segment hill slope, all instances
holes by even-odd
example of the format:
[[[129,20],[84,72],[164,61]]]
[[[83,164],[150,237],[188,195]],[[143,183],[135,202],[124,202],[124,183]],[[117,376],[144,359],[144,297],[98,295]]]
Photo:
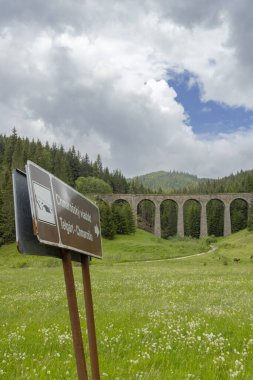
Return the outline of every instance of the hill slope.
[[[172,171],[173,172],[159,171],[157,172],[153,172],[133,178],[144,186],[152,190],[158,191],[160,188],[164,191],[177,190],[184,188],[193,187],[197,186],[199,183],[205,181],[204,179],[200,179],[195,175],[189,174],[187,173]]]
[[[114,240],[103,239],[103,260],[92,260],[92,264],[108,264],[119,262],[126,262],[148,260],[153,260],[166,259],[176,257],[180,257],[200,253],[209,249],[206,239],[193,239],[189,238],[181,239],[174,238],[167,240],[159,238],[148,232],[138,229],[137,229],[136,233],[131,235],[116,235]],[[22,255],[18,253],[15,242],[11,244],[0,246],[0,270],[4,267],[12,268],[47,267],[56,267],[62,265],[61,260],[55,258],[26,255]]]

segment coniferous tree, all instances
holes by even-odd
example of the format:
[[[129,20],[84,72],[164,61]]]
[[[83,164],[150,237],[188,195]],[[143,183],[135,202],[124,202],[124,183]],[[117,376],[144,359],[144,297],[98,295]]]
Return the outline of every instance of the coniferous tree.
[[[207,219],[208,231],[208,235],[223,236],[224,234],[224,203],[218,200],[212,200],[208,202],[207,207]]]
[[[103,237],[111,240],[114,238],[115,232],[115,227],[113,219],[112,211],[110,207],[107,203],[102,201],[98,201],[97,203],[99,208],[100,213],[101,231]]]
[[[177,206],[176,202],[169,200],[162,202],[161,207],[161,236],[166,239],[177,234]]]
[[[232,202],[230,207],[231,221],[231,227],[232,233],[239,231],[246,228],[247,227],[248,211],[248,206],[246,202],[241,199],[237,199]]]
[[[2,190],[1,194],[1,198],[0,207],[1,205],[0,214],[0,232],[1,242],[6,243],[13,241],[15,238],[14,209],[13,200],[12,184],[11,171],[7,171],[3,186],[4,190]]]
[[[112,206],[112,211],[113,219],[115,227],[115,232],[119,234],[130,234],[134,233],[136,228],[133,214],[132,210],[130,206],[127,202],[123,201],[117,201],[119,202],[114,202]]]
[[[14,169],[18,168],[22,170],[24,170],[24,145],[21,139],[19,138],[18,138],[15,144],[15,146],[12,157],[12,161],[11,168]]]
[[[53,161],[52,165],[53,169],[53,174],[58,177],[63,181],[70,184],[71,181],[70,178],[71,177],[70,172],[71,171],[69,162],[62,146],[59,147],[61,148],[57,148],[54,152],[53,150]]]
[[[83,177],[88,177],[93,176],[93,170],[92,165],[89,158],[88,154],[86,153],[84,157],[81,161],[80,176]]]
[[[71,149],[69,149],[67,156],[70,169],[70,176],[69,181],[71,186],[74,186],[75,182],[80,175],[80,160],[79,153],[77,154],[75,149],[73,145]]]
[[[97,177],[98,178],[102,178],[103,174],[103,167],[101,157],[102,156],[98,155],[96,160],[93,164],[93,176]]]
[[[113,222],[114,220],[115,229],[117,234],[128,234],[128,223],[126,215],[124,212],[124,206],[121,204],[114,203],[112,206]]]
[[[17,132],[15,128],[13,128],[12,133],[12,134],[6,141],[6,143],[4,153],[4,163],[8,166],[6,167],[11,168],[13,156],[15,149],[16,144],[18,139],[17,134]]]
[[[127,203],[125,203],[122,207],[122,211],[127,222],[127,234],[131,234],[135,232],[136,230],[135,222],[134,220],[133,213],[129,204]]]

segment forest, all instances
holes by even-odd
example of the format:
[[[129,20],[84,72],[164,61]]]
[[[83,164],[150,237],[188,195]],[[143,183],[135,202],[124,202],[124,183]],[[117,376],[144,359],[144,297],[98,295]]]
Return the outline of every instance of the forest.
[[[95,193],[105,192],[126,193],[132,191],[141,192],[145,192],[144,187],[134,182],[128,182],[120,170],[109,171],[108,167],[103,167],[102,161],[99,154],[93,163],[87,154],[83,155],[72,146],[67,152],[62,145],[61,147],[54,144],[50,146],[49,143],[44,144],[39,140],[35,141],[24,138],[18,136],[15,127],[10,136],[0,134],[0,240],[0,244],[15,241],[15,232],[14,213],[12,183],[12,170],[17,168],[25,171],[25,166],[28,159],[42,167],[82,193]],[[115,211],[115,206],[113,210],[108,211],[114,218],[111,233],[104,232],[106,237],[113,238],[114,234],[119,232],[124,233],[130,233],[134,231],[131,222],[126,223],[124,227],[119,226],[120,215],[123,220],[123,216],[129,219],[129,211],[130,207],[122,207],[120,211]],[[101,219],[105,219],[105,211],[103,205],[101,205]]]
[[[12,170],[18,168],[24,171],[27,160],[33,161],[65,182],[83,194],[120,193],[146,194],[162,192],[162,188],[156,191],[146,187],[136,179],[127,180],[119,169],[110,172],[109,167],[104,167],[99,153],[93,163],[87,154],[83,155],[72,146],[68,151],[62,146],[47,143],[43,144],[40,140],[32,140],[18,136],[15,127],[10,136],[0,134],[0,244],[15,241],[15,230],[12,185]],[[100,209],[102,232],[103,236],[113,240],[114,234],[129,234],[135,231],[134,220],[130,206],[123,202],[119,202],[111,207],[98,199],[96,201]],[[173,194],[240,192],[253,192],[253,170],[251,170],[217,180],[209,180],[187,188],[174,190]],[[188,201],[184,209],[185,235],[198,238],[200,230],[200,205],[194,201]],[[175,202],[167,201],[162,204],[161,214],[162,237],[167,238],[176,235],[177,211]],[[208,227],[208,234],[219,236],[223,235],[223,204],[215,200],[209,203],[207,211]],[[236,200],[231,206],[232,233],[247,227],[248,220],[251,227],[251,212],[243,200]],[[152,232],[154,225],[154,204],[144,200],[138,207],[138,227],[145,229]]]
[[[135,177],[134,177],[138,182],[143,184],[144,186],[160,193],[162,192],[169,193],[179,190],[183,188],[189,188],[189,187],[193,188],[197,186],[200,181],[204,181],[206,179],[199,179],[196,175],[192,175],[187,173],[174,171],[164,172],[166,171],[158,171]]]

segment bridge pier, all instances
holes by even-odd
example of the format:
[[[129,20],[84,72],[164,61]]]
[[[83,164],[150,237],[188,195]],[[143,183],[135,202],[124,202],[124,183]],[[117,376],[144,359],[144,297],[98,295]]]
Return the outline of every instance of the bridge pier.
[[[161,226],[160,209],[160,203],[156,203],[155,206],[155,215],[154,232],[155,236],[160,237],[161,237]]]
[[[138,225],[138,218],[137,220],[138,214],[138,204],[134,199],[130,204],[132,210],[134,221],[136,228]]]
[[[177,226],[177,235],[180,237],[184,237],[184,224],[183,207],[184,203],[177,203],[178,207],[178,211]]]
[[[201,202],[201,208],[200,225],[200,237],[203,237],[208,235],[207,222],[207,217],[206,210],[207,202]]]
[[[231,234],[231,222],[230,207],[230,203],[224,203],[225,208],[224,209],[224,236],[227,236]]]

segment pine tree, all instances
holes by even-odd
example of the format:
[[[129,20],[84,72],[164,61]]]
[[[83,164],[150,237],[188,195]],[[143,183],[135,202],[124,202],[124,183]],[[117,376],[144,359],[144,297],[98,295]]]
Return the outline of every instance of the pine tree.
[[[80,171],[81,165],[79,158],[79,154],[76,153],[74,146],[72,146],[71,150],[70,148],[67,154],[68,163],[70,168],[70,176],[69,181],[71,186],[74,186],[75,182],[80,175]]]
[[[134,222],[133,217],[130,206],[125,202],[115,202],[112,206],[112,211],[114,224],[115,226],[115,230],[117,234],[126,234],[133,233],[135,229],[134,228]]]
[[[12,157],[12,166],[11,164],[12,169],[14,169],[18,168],[22,170],[24,170],[25,163],[24,158],[24,145],[21,139],[19,138],[18,138],[15,145],[14,151]]]
[[[63,147],[64,146],[62,146],[54,151],[53,152],[53,161],[52,166],[53,174],[59,178],[63,181],[69,184],[70,184],[70,167],[68,159]]]
[[[247,202],[241,199],[237,199],[232,202],[230,207],[231,215],[231,227],[232,233],[239,231],[246,228],[247,227],[248,211],[248,207]]]
[[[102,178],[103,174],[103,167],[101,157],[102,156],[98,155],[96,160],[93,164],[93,176],[98,178]]]
[[[161,237],[167,239],[168,237],[175,236],[177,233],[177,203],[171,200],[167,200],[161,203]]]
[[[127,203],[125,203],[122,207],[122,212],[126,220],[127,224],[127,234],[131,234],[135,232],[136,228],[134,220],[134,218],[132,210],[129,204]]]
[[[15,235],[14,214],[13,195],[12,182],[11,173],[9,170],[6,174],[4,186],[3,185],[4,189],[1,194],[0,225],[0,235],[2,243],[7,243],[15,240]]]
[[[6,140],[6,144],[4,152],[5,153],[4,158],[4,163],[10,168],[11,168],[13,155],[17,141],[18,137],[17,136],[17,132],[15,128],[13,128],[12,133],[12,135]]]
[[[112,211],[109,205],[106,203],[102,201],[98,201],[97,203],[99,208],[100,213],[101,231],[103,237],[111,240],[114,238],[115,232],[115,224],[114,226]]]
[[[224,234],[224,203],[219,200],[212,200],[208,202],[207,207],[207,217],[208,231],[208,235],[221,236],[225,235]]]
[[[92,165],[89,158],[88,154],[86,153],[84,157],[81,161],[80,174],[81,177],[88,177],[93,175],[93,170]]]

